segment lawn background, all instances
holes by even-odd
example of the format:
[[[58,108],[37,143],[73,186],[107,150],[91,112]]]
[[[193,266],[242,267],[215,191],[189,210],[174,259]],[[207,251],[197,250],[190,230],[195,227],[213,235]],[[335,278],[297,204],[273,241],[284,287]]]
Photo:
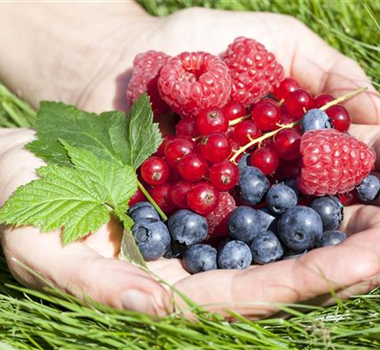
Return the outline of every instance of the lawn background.
[[[21,287],[10,275],[4,260],[0,255],[0,349],[139,349],[340,349],[380,349],[380,290],[376,289],[368,295],[357,297],[328,308],[316,308],[306,314],[301,313],[301,307],[289,311],[295,316],[289,320],[275,319],[253,322],[241,318],[239,322],[231,324],[194,306],[200,321],[192,324],[178,314],[158,321],[132,312],[121,312],[102,307],[83,307],[72,298],[58,292],[49,296]],[[305,23],[338,50],[358,61],[379,90],[380,84],[380,1],[338,1],[262,0],[258,1],[238,0],[158,0],[140,0],[140,4],[153,15],[163,16],[185,7],[198,6],[235,10],[269,11],[293,15]],[[23,101],[9,91],[5,86],[0,84],[0,127],[32,127],[35,117],[35,111]]]

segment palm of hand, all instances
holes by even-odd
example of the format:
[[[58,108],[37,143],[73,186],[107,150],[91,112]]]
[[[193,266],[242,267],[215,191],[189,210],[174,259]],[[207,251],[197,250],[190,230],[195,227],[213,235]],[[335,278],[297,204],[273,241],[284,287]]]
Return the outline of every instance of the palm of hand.
[[[319,302],[327,302],[330,288],[334,288],[341,295],[366,291],[377,283],[376,277],[379,272],[380,247],[377,227],[380,223],[380,209],[376,206],[356,205],[345,209],[344,232],[358,233],[339,246],[315,250],[298,259],[283,261],[264,266],[253,266],[246,271],[226,270],[217,270],[191,276],[183,268],[180,261],[163,259],[149,263],[149,269],[163,280],[174,286],[197,303],[208,306],[211,310],[233,309],[247,316],[264,316],[273,311],[275,307],[254,302],[294,302],[320,297]],[[188,50],[202,50],[214,53],[222,52],[235,37],[242,35],[255,38],[264,43],[276,56],[285,69],[287,75],[291,75],[314,94],[323,91],[336,96],[370,83],[357,64],[328,47],[320,38],[290,17],[269,14],[223,13],[192,9],[155,22],[137,37],[129,42],[122,62],[129,61],[129,65],[137,53],[153,49],[173,54]],[[59,239],[59,232],[47,237],[34,232],[35,238],[31,238],[30,229],[19,229],[6,239],[6,246],[11,254],[25,261],[61,288],[80,296],[83,292],[98,301],[117,307],[131,308],[140,311],[162,314],[170,303],[170,295],[151,276],[128,263],[112,259],[118,255],[121,230],[116,223],[112,222],[81,243],[76,243],[62,250]],[[91,85],[80,95],[74,90],[70,100],[76,101],[80,108],[97,111],[109,110],[115,107],[115,78],[120,72],[119,65],[102,67],[111,80]],[[371,92],[346,103],[355,123],[378,123],[380,119],[380,102],[378,94]],[[43,261],[25,259],[23,249],[14,247],[20,239],[29,240],[35,251],[46,249],[50,251],[43,259],[59,260],[53,269],[41,268]],[[380,151],[378,134],[380,127],[361,125],[354,125],[350,132]],[[22,271],[15,263],[10,263],[16,275],[22,282],[36,286],[37,282]],[[26,151],[18,151],[27,159],[33,159]],[[94,51],[94,61],[103,53]],[[38,161],[34,159],[29,161],[37,167]],[[128,294],[122,294],[131,288],[135,291]],[[75,270],[78,264],[84,267],[79,271]],[[19,182],[26,182],[26,177]]]

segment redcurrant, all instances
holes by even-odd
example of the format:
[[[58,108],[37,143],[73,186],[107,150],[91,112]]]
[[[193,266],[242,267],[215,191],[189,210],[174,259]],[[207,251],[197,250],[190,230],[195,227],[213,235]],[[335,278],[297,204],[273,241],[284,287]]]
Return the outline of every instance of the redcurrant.
[[[216,132],[226,132],[228,128],[228,120],[225,116],[223,110],[219,108],[213,107],[200,112],[196,120],[196,124],[199,131],[202,135],[207,135]]]
[[[209,169],[208,164],[204,157],[198,153],[195,153],[184,156],[177,164],[177,169],[182,178],[188,181],[192,182],[196,182],[201,180],[205,178],[208,174]]]
[[[312,107],[312,97],[309,93],[309,92],[303,89],[299,89],[292,92],[286,97],[285,101],[285,105],[290,114],[291,114],[297,117],[300,117],[304,115],[306,111]]]
[[[176,206],[182,209],[186,209],[189,208],[187,201],[187,194],[193,185],[192,183],[182,180],[176,183],[175,183],[171,189],[170,195],[173,202]]]
[[[165,155],[165,150],[167,145],[171,140],[175,139],[175,136],[173,135],[166,135],[164,139],[160,146],[159,147],[155,154],[155,156],[162,157],[166,156]]]
[[[193,185],[189,191],[187,195],[187,199],[190,209],[199,214],[206,216],[212,212],[217,206],[219,197],[219,193],[215,187],[209,183],[205,182],[200,182]]]
[[[255,105],[254,110],[253,108],[252,118],[256,123],[259,129],[263,131],[271,131],[276,129],[279,122],[281,118],[281,114],[280,109],[276,103],[272,100],[268,99],[264,99]]]
[[[223,108],[223,110],[227,119],[228,120],[232,120],[246,115],[247,113],[245,107],[240,103],[236,101],[232,100],[231,99]]]
[[[213,163],[217,163],[222,161],[229,157],[231,153],[232,149],[231,142],[225,134],[221,133],[213,133],[203,137],[200,143],[200,150],[204,158],[209,161]]]
[[[300,147],[301,133],[297,130],[293,128],[289,128],[281,130],[275,135],[274,140],[274,147],[279,157],[288,160],[292,160],[296,158],[300,155]]]
[[[261,136],[261,132],[257,125],[254,121],[248,120],[246,120],[236,125],[233,136],[233,140],[242,147],[251,141],[251,139],[255,139]]]
[[[177,123],[176,128],[176,134],[177,136],[181,136],[191,138],[195,137],[199,135],[199,132],[196,125],[196,120],[193,118],[183,118]]]
[[[141,176],[145,182],[151,185],[160,185],[166,182],[169,176],[170,171],[169,167],[165,161],[161,158],[153,156],[147,159],[142,163],[141,168]]]
[[[280,84],[278,88],[274,91],[274,95],[276,96],[278,100],[282,100],[286,98],[289,94],[290,93],[300,88],[300,86],[296,80],[292,78],[288,77],[290,78],[285,78]]]
[[[212,165],[210,169],[210,183],[220,190],[227,191],[231,189],[236,185],[238,181],[239,175],[238,169],[236,165],[231,163],[231,162],[227,160],[213,165]]]
[[[318,94],[314,99],[312,103],[313,107],[311,108],[320,108],[327,104],[328,103],[334,100],[334,97],[328,94]]]
[[[347,132],[349,128],[351,123],[349,113],[343,106],[337,105],[334,106],[330,107],[326,110],[327,115],[329,116],[333,126],[335,129],[341,132]]]
[[[257,149],[251,154],[250,158],[251,164],[261,170],[265,175],[269,175],[273,173],[277,170],[279,163],[279,158],[277,154],[274,149],[267,147],[262,147]]]
[[[172,200],[170,194],[172,186],[172,185],[168,183],[164,183],[166,184],[159,185],[152,188],[148,191],[151,196],[153,199],[162,210],[167,213],[167,212],[171,212],[175,207],[175,205]]]
[[[175,168],[178,161],[184,156],[188,154],[194,153],[196,149],[196,143],[190,139],[182,137],[178,137],[168,142],[165,151],[165,158],[167,162],[171,167]]]

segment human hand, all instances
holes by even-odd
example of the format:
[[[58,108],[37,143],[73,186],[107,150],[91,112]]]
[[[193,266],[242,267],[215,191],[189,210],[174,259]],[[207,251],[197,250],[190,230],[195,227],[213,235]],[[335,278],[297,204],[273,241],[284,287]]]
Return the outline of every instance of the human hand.
[[[33,102],[48,98],[65,100],[87,110],[100,112],[119,106],[116,91],[123,91],[122,74],[131,64],[136,53],[154,49],[173,54],[190,50],[203,50],[218,54],[239,35],[255,38],[266,45],[284,67],[287,75],[291,75],[314,94],[324,91],[337,96],[362,86],[370,86],[370,91],[346,103],[355,124],[349,132],[371,145],[380,154],[379,127],[364,124],[378,124],[380,119],[380,99],[357,64],[331,48],[304,26],[291,17],[259,13],[233,13],[191,8],[162,19],[148,18],[134,25],[134,38],[125,43],[121,35],[107,37],[105,46],[94,47],[87,60],[92,64],[83,71],[70,65],[71,60],[63,60],[57,53],[47,66],[46,83],[42,82],[36,90]],[[318,302],[327,302],[332,287],[341,296],[364,292],[378,283],[380,249],[377,229],[380,219],[376,218],[379,207],[356,205],[345,209],[345,219],[342,226],[345,231],[354,235],[339,246],[315,250],[298,259],[278,262],[263,266],[253,266],[246,271],[226,270],[211,271],[191,276],[183,269],[179,260],[160,260],[149,264],[149,269],[196,302],[213,311],[232,309],[250,317],[266,316],[275,310],[275,305],[263,305],[262,302],[275,303],[283,302],[291,303],[318,298]],[[63,289],[81,297],[85,294],[96,300],[116,307],[161,314],[170,306],[170,294],[151,277],[130,264],[113,259],[119,251],[120,230],[112,223],[83,242],[61,248],[59,233],[44,235],[31,228],[7,229],[3,236],[3,243],[10,266],[19,280],[35,287],[41,284],[16,264],[10,257],[15,257]],[[31,180],[34,175],[32,170],[41,163],[18,145],[0,159],[3,169],[9,169],[9,177],[1,175],[0,182],[4,199],[20,184]],[[132,289],[145,293],[146,299],[140,303],[134,298],[123,304],[120,299],[123,292]],[[57,66],[62,67],[56,91],[52,92],[48,80],[53,76]],[[123,24],[124,17],[111,24],[127,34],[128,23]],[[31,137],[30,131],[16,131],[21,144]],[[30,82],[38,78],[31,73]],[[64,50],[70,52],[70,44]]]

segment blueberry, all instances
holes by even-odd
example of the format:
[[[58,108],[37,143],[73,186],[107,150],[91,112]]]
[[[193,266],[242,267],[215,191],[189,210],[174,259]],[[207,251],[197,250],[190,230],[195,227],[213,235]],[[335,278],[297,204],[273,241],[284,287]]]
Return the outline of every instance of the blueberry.
[[[238,162],[237,166],[238,166],[239,171],[240,171],[244,168],[248,166],[250,166],[250,157],[251,155],[247,153],[242,156]]]
[[[297,205],[297,196],[294,190],[284,184],[280,183],[271,187],[267,193],[266,198],[266,204],[268,209],[275,214],[279,215],[283,213],[287,210]]]
[[[358,196],[361,201],[365,202],[370,201],[374,199],[378,196],[380,188],[380,181],[377,177],[373,175],[368,175],[357,188]]]
[[[217,269],[217,262],[216,264],[217,257],[217,253],[216,249],[208,245],[204,244],[196,244],[187,248],[183,256],[183,263],[184,267],[188,272],[193,274],[205,271]]]
[[[313,209],[318,213],[322,220],[323,230],[336,230],[340,225],[343,219],[343,206],[339,199],[335,197],[331,197],[327,196],[328,197],[322,197],[314,199],[309,206]]]
[[[238,270],[247,269],[251,264],[252,260],[252,256],[251,251],[248,245],[243,242],[235,240],[232,240],[223,246],[218,253],[218,267],[221,269],[240,269]]]
[[[325,231],[322,236],[316,243],[316,247],[324,247],[329,246],[336,245],[340,243],[347,238],[347,236],[344,232],[337,230],[328,230],[330,231]]]
[[[150,219],[160,220],[160,218],[157,212],[153,206],[148,202],[139,202],[135,204],[129,209],[129,215],[134,222],[138,222],[139,220],[146,219]]]
[[[281,217],[278,224],[279,235],[284,244],[290,249],[297,253],[311,248],[317,240],[318,240],[322,237],[323,227],[321,218],[316,211],[311,208],[303,206],[297,206],[286,211]]]
[[[299,199],[302,196],[297,186],[297,181],[294,179],[286,179],[283,183],[287,186],[293,189]]]
[[[247,206],[239,206],[231,213],[229,218],[228,223],[229,232],[232,238],[245,242],[249,243],[254,237],[260,234],[262,225],[261,224],[260,217],[257,211]]]
[[[259,214],[261,225],[261,232],[263,232],[268,231],[269,227],[273,226],[273,224],[277,227],[276,216],[272,213],[266,208],[263,208],[257,211],[258,215]]]
[[[164,255],[164,258],[169,259],[178,258],[182,258],[184,253],[187,248],[187,246],[176,241],[172,241]]]
[[[171,239],[169,232],[166,226],[162,221],[158,221],[150,218],[151,219],[143,219],[138,221],[132,228],[132,232],[135,238],[137,244],[143,257],[147,261],[151,261],[156,260],[163,256],[167,250],[169,246]]]
[[[328,116],[325,112],[320,109],[311,109],[304,115],[302,119],[301,124],[302,133],[313,130],[326,129],[332,128],[332,125]]]
[[[254,205],[259,203],[262,199],[269,188],[270,184],[268,179],[260,170],[256,168],[251,166],[247,166],[240,171],[239,177],[239,181],[240,195],[242,200],[248,204]]]
[[[250,245],[250,249],[252,253],[252,259],[254,263],[261,264],[267,264],[273,261],[279,260],[284,253],[281,243],[274,233],[270,231],[267,231],[254,238]]]
[[[175,214],[171,216],[168,222],[169,231],[173,239],[188,246],[203,241],[207,237],[208,231],[208,226],[207,221],[204,217],[193,212],[188,210],[178,210]]]

